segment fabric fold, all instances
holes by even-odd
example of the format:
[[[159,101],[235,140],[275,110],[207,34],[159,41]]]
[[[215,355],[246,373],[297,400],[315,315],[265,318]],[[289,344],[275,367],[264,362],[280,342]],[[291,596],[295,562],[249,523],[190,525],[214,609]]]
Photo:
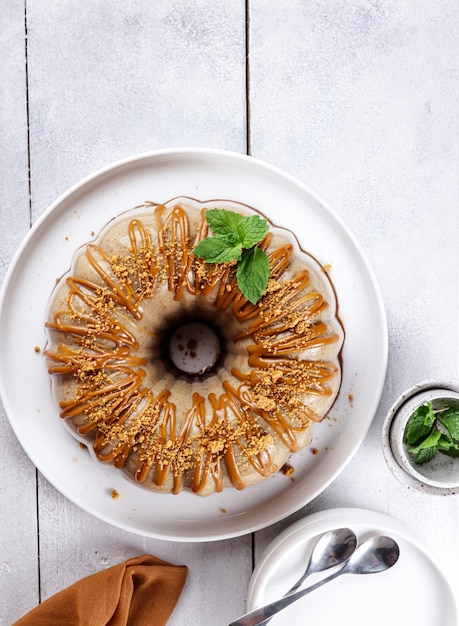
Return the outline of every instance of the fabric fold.
[[[125,561],[82,579],[52,596],[15,622],[13,626],[165,626],[180,596],[188,571],[186,566],[173,565],[151,555],[142,555]]]

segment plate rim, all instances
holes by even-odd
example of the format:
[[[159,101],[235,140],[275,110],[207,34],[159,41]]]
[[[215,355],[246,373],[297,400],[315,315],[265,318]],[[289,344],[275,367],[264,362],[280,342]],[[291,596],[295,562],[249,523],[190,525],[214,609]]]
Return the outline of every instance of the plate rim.
[[[248,155],[215,148],[169,148],[138,153],[110,163],[100,168],[79,180],[60,195],[37,219],[21,242],[9,265],[0,290],[0,322],[10,284],[25,251],[33,238],[46,223],[71,196],[86,188],[107,174],[115,175],[117,170],[123,170],[127,167],[158,160],[178,157],[192,159],[197,156],[201,158],[217,157],[254,165],[264,172],[268,171],[289,182],[313,199],[344,232],[363,266],[372,288],[372,296],[379,315],[380,329],[382,334],[380,338],[381,348],[379,374],[372,405],[368,408],[371,415],[365,429],[361,429],[360,437],[351,450],[344,465],[340,466],[311,498],[298,502],[263,521],[230,531],[210,534],[185,536],[152,531],[147,533],[142,529],[135,529],[119,521],[115,521],[85,505],[80,498],[66,493],[62,494],[87,512],[102,520],[119,528],[142,535],[160,539],[190,542],[219,540],[243,535],[258,530],[283,519],[295,512],[314,498],[331,484],[351,460],[363,442],[373,420],[381,397],[387,371],[388,357],[388,333],[387,318],[381,291],[372,268],[361,247],[344,221],[320,196],[296,177],[276,166]],[[9,422],[22,447],[37,468],[61,494],[62,490],[56,483],[41,467],[29,450],[29,446],[23,441],[10,414],[12,410],[7,399],[0,370],[0,396]]]

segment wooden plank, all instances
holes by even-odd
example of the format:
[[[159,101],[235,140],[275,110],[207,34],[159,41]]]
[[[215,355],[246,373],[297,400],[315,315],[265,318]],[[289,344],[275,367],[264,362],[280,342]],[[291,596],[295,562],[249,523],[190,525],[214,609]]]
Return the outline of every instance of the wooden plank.
[[[245,52],[245,2],[202,0],[196,3],[141,0],[123,5],[114,1],[95,3],[85,0],[76,4],[69,0],[44,7],[40,0],[28,0],[29,45],[32,205],[34,217],[70,185],[95,169],[117,159],[151,149],[185,145],[217,147],[244,153],[246,149]],[[185,563],[190,569],[187,584],[170,624],[214,624],[217,606],[220,621],[229,621],[242,611],[251,569],[251,537],[206,544],[180,544],[145,539],[117,529],[95,519],[76,507],[40,477],[40,560],[42,597],[48,597],[74,580],[139,553],[149,552],[175,563]]]
[[[365,507],[393,515],[418,533],[440,558],[451,575],[454,588],[459,588],[459,569],[444,538],[457,527],[459,513],[454,498],[427,504],[424,496],[401,486],[385,467],[381,446],[381,430],[385,413],[401,391],[427,378],[458,377],[458,291],[457,234],[459,226],[458,202],[457,31],[459,15],[457,2],[447,1],[442,3],[385,1],[344,3],[321,0],[314,2],[290,1],[287,5],[250,0],[250,100],[252,153],[294,174],[324,197],[348,223],[367,255],[379,281],[387,309],[390,337],[389,370],[381,404],[365,443],[346,470],[320,497],[295,517],[314,511],[339,506]],[[270,540],[285,526],[285,522],[257,534],[257,559]],[[445,525],[441,532],[427,520],[430,505],[436,508]]]
[[[34,216],[40,213],[63,191],[89,173],[116,160],[142,152],[167,147],[194,146],[216,147],[246,153],[245,53],[245,16],[243,0],[179,2],[141,0],[121,6],[116,0],[96,4],[86,0],[77,5],[69,0],[51,4],[44,12],[42,2],[31,0],[28,4],[31,85],[30,90],[32,187]]]
[[[200,624],[214,624],[216,607],[218,607],[218,623],[228,623],[243,612],[246,593],[251,572],[252,554],[251,536],[216,542],[182,543],[155,540],[122,531],[91,516],[74,505],[40,478],[40,555],[43,600],[84,576],[100,571],[125,559],[142,554],[152,554],[170,563],[187,565],[189,569],[186,583],[178,604],[169,622],[173,626],[182,626]]]
[[[24,7],[22,1],[0,0],[0,11],[2,27],[0,37],[0,82],[2,86],[0,93],[0,192],[2,200],[0,204],[0,281],[4,279],[8,267],[22,239],[28,231],[30,222],[29,209],[27,129],[25,42]],[[0,623],[9,624],[38,602],[38,587],[36,493],[36,472],[14,435],[4,410],[0,404],[0,509],[2,513],[2,527],[0,533]],[[7,359],[8,355],[0,351],[0,359]]]

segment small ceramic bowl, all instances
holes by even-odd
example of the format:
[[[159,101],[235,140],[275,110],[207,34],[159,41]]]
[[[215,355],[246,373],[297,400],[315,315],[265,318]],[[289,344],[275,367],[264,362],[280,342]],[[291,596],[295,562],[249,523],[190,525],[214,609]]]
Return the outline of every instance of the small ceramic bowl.
[[[453,458],[439,452],[429,463],[420,464],[415,463],[404,442],[406,426],[411,416],[417,408],[431,401],[434,410],[446,407],[459,407],[459,388],[454,384],[442,386],[440,382],[435,383],[431,381],[415,386],[403,394],[394,404],[389,411],[384,424],[383,433],[383,449],[386,461],[393,474],[405,485],[429,493],[444,495],[459,493],[459,458]]]

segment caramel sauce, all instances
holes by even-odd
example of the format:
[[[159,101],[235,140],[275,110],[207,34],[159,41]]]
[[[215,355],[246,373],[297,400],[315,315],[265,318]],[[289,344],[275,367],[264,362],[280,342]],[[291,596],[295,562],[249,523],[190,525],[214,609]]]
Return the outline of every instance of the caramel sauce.
[[[57,348],[46,350],[50,375],[71,376],[75,385],[73,398],[60,401],[61,418],[80,418],[79,434],[93,436],[93,448],[98,458],[122,469],[128,461],[135,464],[135,479],[141,483],[150,481],[177,494],[186,478],[195,493],[201,493],[212,480],[216,491],[222,491],[223,466],[233,486],[238,489],[246,487],[240,468],[247,463],[263,478],[278,470],[271,456],[275,435],[292,453],[298,450],[297,435],[307,429],[311,420],[320,419],[300,400],[297,392],[326,396],[332,393],[327,384],[338,372],[338,368],[327,362],[301,360],[301,351],[326,346],[339,340],[318,318],[328,305],[320,293],[310,291],[308,270],[303,270],[295,277],[279,282],[289,266],[293,252],[291,243],[269,251],[273,234],[268,234],[260,245],[268,254],[271,271],[267,292],[256,306],[247,301],[237,287],[235,267],[231,264],[207,264],[192,253],[193,246],[209,234],[204,209],[194,242],[191,237],[187,211],[178,205],[169,210],[159,204],[154,210],[158,241],[140,219],[132,219],[128,225],[130,251],[126,259],[109,254],[96,244],[88,244],[83,254],[99,282],[76,276],[67,277],[65,306],[56,311],[46,326],[63,337]],[[232,373],[241,384],[236,388],[224,379],[221,394],[210,393],[207,398],[193,392],[189,409],[181,419],[167,389],[156,395],[144,386],[146,359],[136,355],[139,345],[134,335],[121,320],[129,319],[131,327],[142,320],[142,302],[155,296],[164,286],[179,303],[185,294],[210,296],[216,309],[229,309],[237,320],[247,326],[245,331],[229,339],[237,342],[248,338],[247,362],[251,369],[247,375],[233,368]],[[206,401],[211,408],[210,416],[206,414]]]

